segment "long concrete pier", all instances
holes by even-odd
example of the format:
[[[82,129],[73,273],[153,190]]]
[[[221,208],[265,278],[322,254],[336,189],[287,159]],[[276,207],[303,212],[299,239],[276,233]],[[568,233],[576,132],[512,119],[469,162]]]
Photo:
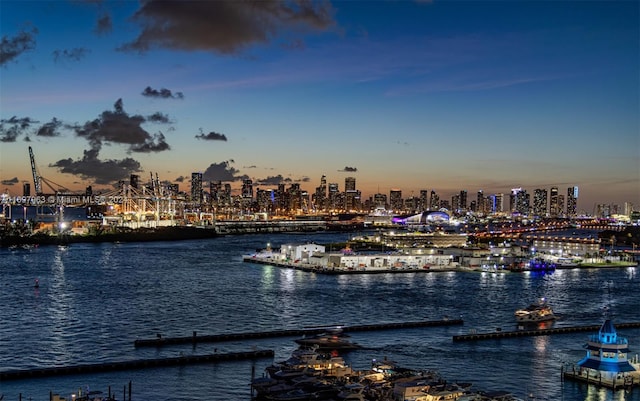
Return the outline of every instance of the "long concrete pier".
[[[499,331],[487,333],[474,333],[463,335],[459,335],[453,336],[453,341],[471,341],[493,339],[499,339],[516,337],[539,336],[557,334],[564,334],[590,331],[597,332],[602,325],[577,326],[557,328],[529,330],[507,331]],[[640,322],[630,322],[628,323],[616,323],[615,325],[616,329],[633,328],[640,328]]]
[[[91,364],[84,364],[56,367],[9,370],[0,372],[0,381],[54,376],[62,375],[81,374],[139,369],[207,363],[225,361],[265,358],[274,356],[274,350],[259,350],[259,351],[224,353],[219,353],[200,355],[191,355],[175,357],[148,359],[143,359],[115,362],[107,362]]]
[[[137,347],[143,347],[147,346],[158,347],[166,345],[228,341],[248,339],[257,339],[318,334],[325,332],[330,328],[340,327],[343,332],[351,332],[423,327],[429,327],[459,325],[463,324],[463,320],[457,319],[442,319],[444,320],[406,322],[348,326],[336,325],[313,328],[279,330],[273,331],[257,332],[234,333],[211,335],[199,335],[195,331],[192,336],[178,337],[159,337],[151,339],[141,339],[135,340],[134,345]]]

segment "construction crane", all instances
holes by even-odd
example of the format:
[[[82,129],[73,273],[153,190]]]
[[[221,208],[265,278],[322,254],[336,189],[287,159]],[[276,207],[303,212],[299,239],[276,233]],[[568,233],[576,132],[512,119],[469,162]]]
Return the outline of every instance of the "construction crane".
[[[42,189],[41,178],[38,172],[36,167],[34,154],[31,146],[28,147],[29,153],[31,166],[33,177],[34,182],[35,192],[38,196],[42,195]]]
[[[35,157],[31,146],[28,147],[29,153],[31,166],[34,183],[35,191],[36,195],[39,196],[43,195],[42,187],[42,183],[44,183],[52,190],[54,194],[61,192],[70,192],[70,190],[61,185],[46,179],[40,175],[37,169],[35,161]],[[53,188],[55,184],[57,188]]]

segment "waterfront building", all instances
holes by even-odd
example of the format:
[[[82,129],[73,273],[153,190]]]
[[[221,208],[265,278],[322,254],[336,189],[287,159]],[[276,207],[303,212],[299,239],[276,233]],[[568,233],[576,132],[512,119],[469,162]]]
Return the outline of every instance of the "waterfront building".
[[[624,383],[627,378],[631,379],[630,372],[634,372],[637,377],[637,368],[632,364],[628,358],[629,350],[628,340],[618,335],[614,325],[609,318],[602,325],[598,333],[590,336],[586,346],[586,356],[576,364],[582,369],[582,374],[587,373],[587,377],[591,376],[594,380],[592,381],[601,380],[614,382],[616,381]]]
[[[601,243],[599,239],[565,237],[547,236],[534,236],[532,243],[532,249],[539,253],[560,257],[578,256],[583,257],[594,255],[595,257],[599,252]]]

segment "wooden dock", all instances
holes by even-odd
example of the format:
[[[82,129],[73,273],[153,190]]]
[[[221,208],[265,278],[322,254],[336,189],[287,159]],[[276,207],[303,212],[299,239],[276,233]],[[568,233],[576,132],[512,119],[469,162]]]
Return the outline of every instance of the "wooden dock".
[[[561,366],[561,378],[590,384],[615,390],[624,389],[629,389],[640,386],[640,371],[621,373],[611,379],[604,377],[598,372],[594,372],[589,369],[582,369],[575,365]]]
[[[464,341],[472,341],[494,339],[498,339],[533,336],[540,336],[556,334],[566,334],[580,332],[598,332],[601,326],[602,325],[591,325],[587,326],[579,326],[556,328],[529,330],[507,331],[499,331],[487,333],[472,333],[464,335],[459,335],[453,336],[453,342]],[[631,328],[640,328],[640,322],[630,322],[628,323],[616,323],[615,325],[617,329]]]
[[[203,363],[210,363],[214,362],[274,357],[274,350],[261,350],[259,351],[224,353],[219,353],[200,355],[191,355],[175,357],[148,359],[143,359],[115,362],[107,362],[91,364],[84,364],[55,367],[9,370],[0,372],[0,381],[65,375],[128,370],[187,365]]]
[[[166,345],[187,344],[241,340],[252,339],[259,339],[281,337],[289,337],[318,334],[325,332],[331,328],[340,327],[343,332],[356,332],[408,328],[462,325],[464,320],[458,319],[442,319],[444,320],[372,324],[368,325],[359,325],[349,326],[335,325],[312,328],[294,329],[259,332],[254,332],[234,333],[211,335],[199,335],[194,331],[192,336],[176,337],[163,337],[159,335],[157,338],[149,339],[141,339],[135,340],[134,345],[137,347],[158,347]]]

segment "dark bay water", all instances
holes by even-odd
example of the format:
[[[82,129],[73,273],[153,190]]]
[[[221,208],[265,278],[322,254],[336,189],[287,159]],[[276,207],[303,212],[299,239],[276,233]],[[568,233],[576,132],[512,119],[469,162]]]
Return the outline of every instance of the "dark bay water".
[[[573,270],[560,270],[542,276],[529,273],[414,273],[371,275],[326,276],[242,262],[241,256],[270,244],[345,241],[348,235],[323,233],[235,236],[199,241],[107,244],[74,244],[67,247],[43,247],[27,249],[0,249],[0,370],[213,353],[273,348],[277,360],[287,358],[295,347],[294,338],[278,338],[152,348],[134,348],[134,339],[162,336],[189,336],[194,331],[204,334],[268,331],[309,326],[342,324],[351,325],[450,318],[463,318],[465,325],[352,333],[353,339],[367,348],[348,354],[346,358],[356,369],[366,369],[373,358],[388,357],[408,367],[439,370],[449,380],[472,381],[476,389],[509,391],[522,398],[530,396],[545,400],[640,401],[640,388],[628,394],[560,380],[560,367],[563,362],[576,362],[585,355],[582,346],[591,332],[473,342],[452,342],[452,336],[476,331],[514,330],[513,311],[544,295],[561,317],[554,327],[601,324],[607,312],[615,322],[640,322],[640,277],[638,268]],[[108,386],[122,398],[123,388],[131,381],[134,400],[250,400],[251,370],[260,375],[272,359],[254,360],[0,382],[0,393],[8,400],[49,400],[49,391],[67,396],[80,387],[106,391]],[[629,339],[632,353],[640,353],[640,329],[618,330]],[[34,288],[34,279],[39,279],[40,287]]]

